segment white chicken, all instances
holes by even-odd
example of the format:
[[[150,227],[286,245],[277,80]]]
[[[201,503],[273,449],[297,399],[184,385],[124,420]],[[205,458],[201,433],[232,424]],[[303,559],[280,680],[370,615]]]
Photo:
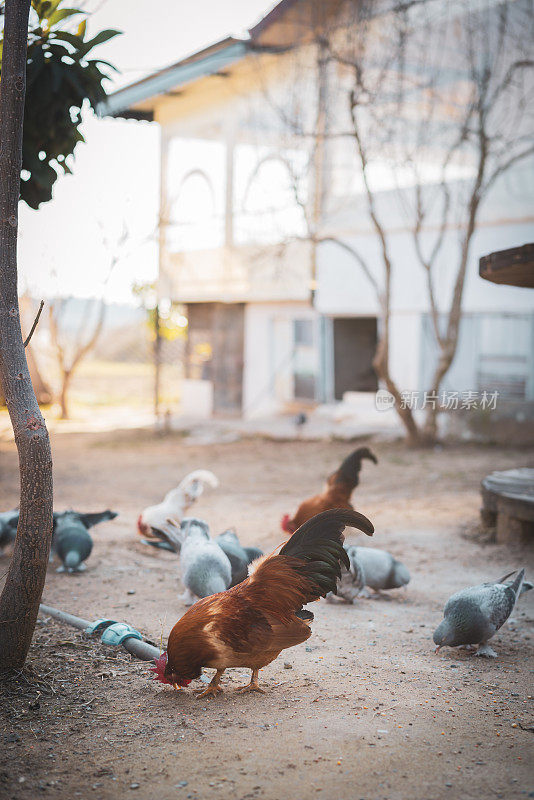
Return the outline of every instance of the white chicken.
[[[216,488],[220,484],[217,478],[210,470],[195,470],[187,475],[178,486],[167,493],[161,503],[145,508],[138,517],[137,524],[138,532],[143,536],[153,536],[166,530],[168,526],[167,520],[172,519],[180,523],[186,512],[203,493],[205,486]]]

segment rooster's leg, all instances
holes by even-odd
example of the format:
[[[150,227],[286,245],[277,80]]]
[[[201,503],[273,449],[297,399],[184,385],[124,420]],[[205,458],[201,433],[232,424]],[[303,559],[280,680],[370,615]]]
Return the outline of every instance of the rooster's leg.
[[[215,696],[219,693],[223,691],[222,687],[219,685],[224,669],[220,669],[222,670],[217,670],[215,674],[207,688],[199,694],[197,695],[197,699],[199,699],[208,696]]]
[[[247,685],[238,689],[239,692],[245,692],[254,691],[262,693],[266,692],[259,686],[258,681],[258,675],[259,669],[253,669],[250,683]]]

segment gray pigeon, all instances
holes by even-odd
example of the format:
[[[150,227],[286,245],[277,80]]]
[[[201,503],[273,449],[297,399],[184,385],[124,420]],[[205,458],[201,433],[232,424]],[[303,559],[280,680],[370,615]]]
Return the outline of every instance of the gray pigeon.
[[[247,556],[248,565],[249,564],[256,560],[264,555],[263,551],[259,548],[254,546],[244,546],[243,548]]]
[[[86,568],[84,562],[89,556],[92,550],[93,542],[87,530],[100,522],[113,519],[118,516],[117,512],[106,510],[102,512],[83,513],[70,510],[62,512],[53,512],[53,531],[51,560],[53,554],[57,555],[63,563],[57,571],[77,572],[82,571]],[[16,537],[19,514],[18,510],[0,513],[0,549]]]
[[[62,563],[58,571],[71,573],[86,570],[85,560],[89,557],[92,550],[93,542],[88,530],[91,527],[103,521],[113,519],[117,516],[116,512],[107,510],[99,513],[81,513],[74,511],[54,512],[53,519],[53,527],[52,550],[54,554],[58,556]]]
[[[163,539],[159,541],[143,539],[143,543],[180,554],[182,575],[185,590],[181,598],[186,605],[191,605],[198,597],[202,598],[236,585],[244,580],[248,574],[248,564],[263,553],[258,548],[242,548],[234,529],[228,529],[214,539],[210,536],[208,524],[196,518],[184,518],[180,526],[170,517],[155,533]],[[229,564],[231,572],[229,583],[226,572]]]
[[[187,606],[193,604],[197,598],[202,598],[226,590],[230,586],[232,578],[232,571],[230,561],[227,555],[210,535],[207,523],[199,519],[191,518],[182,518],[179,535],[181,539],[180,561],[183,583],[185,587],[185,591],[181,599]]]
[[[356,551],[359,549],[355,546],[349,546],[344,548],[346,549],[350,563],[350,567],[348,570],[342,563],[341,568],[341,577],[337,581],[337,596],[330,592],[326,596],[327,602],[333,603],[339,600],[352,604],[364,589],[366,581],[365,574],[362,564],[358,557]]]
[[[0,553],[6,545],[10,544],[14,540],[16,536],[19,514],[19,510],[16,509],[11,511],[0,512]]]
[[[247,577],[249,560],[244,549],[240,544],[237,536],[234,530],[230,529],[218,535],[215,540],[229,559],[232,573],[230,587],[234,586],[241,582]]]
[[[239,550],[239,560],[245,559],[247,567],[252,561],[265,555],[261,549],[253,546],[241,546],[234,531],[230,529],[219,535],[216,540],[219,545],[225,551],[232,562],[229,551],[232,549],[232,540],[238,541]],[[145,539],[141,539],[141,542],[154,548],[174,553],[179,552],[179,547],[170,543],[170,541],[165,540]],[[220,538],[225,537],[229,544],[226,548]],[[235,572],[235,578],[238,575],[239,565],[236,563]],[[241,578],[231,584],[234,585],[245,578]],[[234,565],[232,565],[232,573],[234,577]],[[248,569],[244,576],[246,577],[248,573]],[[161,534],[165,536],[165,530]]]
[[[167,541],[163,541],[151,539],[144,539],[144,538],[140,540],[142,544],[148,545],[154,548],[170,552],[175,553],[177,552],[176,548]]]
[[[496,657],[496,652],[488,645],[489,641],[508,619],[520,595],[533,588],[533,584],[524,581],[524,569],[522,569],[513,581],[504,581],[515,573],[510,573],[494,583],[486,583],[461,590],[450,597],[444,608],[444,618],[433,634],[433,639],[436,646],[436,654],[442,646],[458,647],[467,647],[471,645],[478,645],[476,655],[481,656]]]
[[[389,552],[375,548],[350,545],[346,547],[348,554],[358,562],[365,578],[365,586],[377,591],[399,588],[408,584],[410,580],[410,574],[406,566],[394,558]],[[368,596],[364,588],[360,593],[361,596]]]

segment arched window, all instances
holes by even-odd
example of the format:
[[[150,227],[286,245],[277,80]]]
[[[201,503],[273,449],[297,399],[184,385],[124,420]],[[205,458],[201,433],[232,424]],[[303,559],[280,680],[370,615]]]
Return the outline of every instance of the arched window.
[[[240,243],[275,243],[296,235],[304,235],[305,223],[302,205],[306,203],[307,185],[307,174],[301,159],[296,159],[290,155],[286,158],[277,154],[258,155],[257,148],[241,144],[237,149],[236,162],[236,178],[237,196],[235,226],[235,240]]]
[[[168,159],[167,186],[168,207],[164,213],[167,249],[171,252],[181,252],[215,248],[221,246],[223,233],[224,161],[224,149],[219,142],[177,138],[170,143]]]
[[[215,197],[212,185],[208,176],[201,169],[194,169],[186,174],[179,185],[170,209],[167,239],[167,245],[170,251],[186,251],[212,248],[218,245]]]

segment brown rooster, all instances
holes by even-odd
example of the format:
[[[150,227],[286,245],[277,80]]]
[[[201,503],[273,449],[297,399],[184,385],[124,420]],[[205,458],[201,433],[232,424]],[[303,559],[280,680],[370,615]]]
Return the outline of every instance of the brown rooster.
[[[253,563],[249,577],[234,587],[201,600],[194,604],[173,627],[168,639],[167,650],[156,662],[156,679],[178,688],[185,686],[201,675],[202,667],[215,668],[216,673],[208,687],[198,697],[215,695],[222,690],[219,684],[223,672],[229,667],[246,667],[252,670],[251,682],[240,691],[263,691],[258,684],[258,671],[276,658],[282,650],[303,642],[311,635],[310,624],[314,616],[302,606],[336,590],[336,580],[341,574],[341,562],[348,567],[348,557],[343,547],[345,526],[352,526],[371,536],[374,530],[372,523],[359,512],[335,509],[318,515],[301,526],[280,550]]]
[[[362,460],[367,459],[377,463],[377,458],[366,446],[356,450],[345,459],[337,470],[328,477],[325,489],[322,493],[316,495],[302,502],[292,520],[287,513],[281,520],[282,530],[291,534],[306,521],[315,515],[326,510],[335,508],[354,509],[350,501],[353,490],[358,486]]]

